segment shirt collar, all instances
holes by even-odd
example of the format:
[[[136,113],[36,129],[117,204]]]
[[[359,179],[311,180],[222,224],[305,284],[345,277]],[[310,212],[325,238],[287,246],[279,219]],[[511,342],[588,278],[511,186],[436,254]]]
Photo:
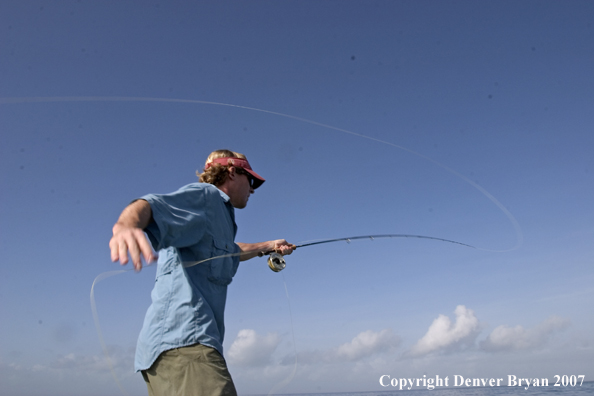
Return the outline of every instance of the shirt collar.
[[[217,188],[217,190],[223,199],[226,203],[229,202],[230,198],[228,195],[221,190]],[[216,186],[215,187],[216,189]]]

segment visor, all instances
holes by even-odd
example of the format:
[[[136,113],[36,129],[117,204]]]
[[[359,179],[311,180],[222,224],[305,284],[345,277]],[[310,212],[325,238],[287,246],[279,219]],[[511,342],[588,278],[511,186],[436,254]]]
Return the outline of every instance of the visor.
[[[262,185],[265,181],[265,179],[253,171],[248,161],[240,158],[225,157],[215,159],[205,165],[205,169],[207,169],[214,164],[219,164],[225,166],[233,166],[238,167],[243,169],[251,175],[252,175],[254,179],[253,184],[253,188],[256,189]]]

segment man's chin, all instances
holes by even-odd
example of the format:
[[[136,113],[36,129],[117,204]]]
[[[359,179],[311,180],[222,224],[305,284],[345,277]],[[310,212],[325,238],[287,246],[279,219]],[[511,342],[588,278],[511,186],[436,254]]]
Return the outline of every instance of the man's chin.
[[[246,207],[247,206],[247,202],[243,202],[245,203],[242,203],[234,205],[234,208],[237,209],[242,209]]]

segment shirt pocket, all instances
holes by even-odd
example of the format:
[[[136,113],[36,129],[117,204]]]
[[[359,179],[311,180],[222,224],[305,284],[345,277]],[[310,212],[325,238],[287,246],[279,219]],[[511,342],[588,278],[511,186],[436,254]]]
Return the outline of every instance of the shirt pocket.
[[[212,257],[225,256],[208,261],[209,272],[208,279],[213,283],[218,285],[225,286],[231,283],[233,277],[236,273],[239,259],[236,255],[236,244],[222,241],[214,240],[212,250]]]
[[[180,263],[179,254],[175,247],[170,247],[159,252],[159,256],[156,273],[156,278],[157,280],[160,276],[170,274],[174,269]]]

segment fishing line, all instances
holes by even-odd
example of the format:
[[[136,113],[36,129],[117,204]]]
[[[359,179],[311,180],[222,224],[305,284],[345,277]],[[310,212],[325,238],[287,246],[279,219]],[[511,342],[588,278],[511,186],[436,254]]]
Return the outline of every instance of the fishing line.
[[[123,395],[128,396],[128,393],[124,389],[116,374],[110,357],[107,348],[101,329],[94,295],[94,291],[96,284],[103,280],[107,278],[127,272],[132,271],[132,269],[127,269],[123,270],[118,270],[105,272],[97,276],[93,282],[90,293],[90,299],[92,312],[95,325],[97,331],[100,344],[104,353],[105,358],[112,376]]]
[[[510,249],[498,250],[483,248],[478,249],[496,252],[506,252],[518,249],[523,244],[523,236],[521,228],[514,216],[507,209],[504,205],[485,189],[467,177],[451,168],[429,157],[402,146],[383,140],[326,124],[300,117],[278,112],[262,109],[232,104],[208,101],[169,98],[123,97],[71,96],[73,97],[36,97],[0,98],[0,104],[38,103],[59,102],[146,102],[199,104],[229,107],[259,112],[278,116],[302,122],[388,145],[407,152],[434,164],[464,181],[476,189],[502,211],[514,228],[516,236],[516,244]],[[97,283],[106,278],[132,270],[108,271],[99,275],[93,283],[91,290],[91,303],[93,314],[101,345],[107,360],[111,373],[123,394],[127,395],[115,373],[101,331],[94,296],[94,288]],[[303,247],[341,241],[351,242],[350,240],[401,237],[431,239],[473,247],[459,242],[438,238],[415,235],[395,235],[386,235],[363,236],[316,241],[302,244],[296,247]],[[279,271],[285,268],[285,262],[281,255],[274,256],[275,252],[259,252],[263,254],[270,254],[269,267],[275,271]],[[241,254],[241,253],[219,256],[196,262],[183,265],[188,268],[218,258],[228,257]],[[295,364],[293,372],[288,381],[284,381],[280,387],[284,386],[290,382],[294,376],[297,364],[297,355],[295,349]],[[285,287],[290,310],[290,302],[288,298],[288,290],[285,282]],[[295,341],[294,334],[292,329],[293,341]]]
[[[517,250],[523,243],[523,234],[520,225],[511,212],[498,200],[491,193],[474,181],[453,169],[427,156],[402,146],[383,140],[326,124],[300,117],[273,111],[251,107],[218,102],[187,99],[140,97],[113,97],[91,96],[79,96],[59,97],[16,97],[0,98],[0,104],[40,103],[63,102],[144,102],[198,104],[219,106],[236,108],[264,113],[295,120],[317,126],[384,144],[388,145],[407,152],[421,158],[434,164],[466,182],[477,190],[499,208],[504,215],[508,218],[514,229],[516,236],[516,243],[512,248],[508,249],[500,250],[485,248],[476,248],[478,249],[493,252],[506,252]]]
[[[293,379],[296,373],[297,369],[297,353],[295,336],[292,311],[290,299],[285,277],[282,272],[283,283],[285,290],[289,312],[290,321],[291,329],[291,333],[293,344],[294,362],[293,369],[290,375],[286,378],[271,388],[268,394],[270,396],[276,392],[283,388],[290,383]]]

